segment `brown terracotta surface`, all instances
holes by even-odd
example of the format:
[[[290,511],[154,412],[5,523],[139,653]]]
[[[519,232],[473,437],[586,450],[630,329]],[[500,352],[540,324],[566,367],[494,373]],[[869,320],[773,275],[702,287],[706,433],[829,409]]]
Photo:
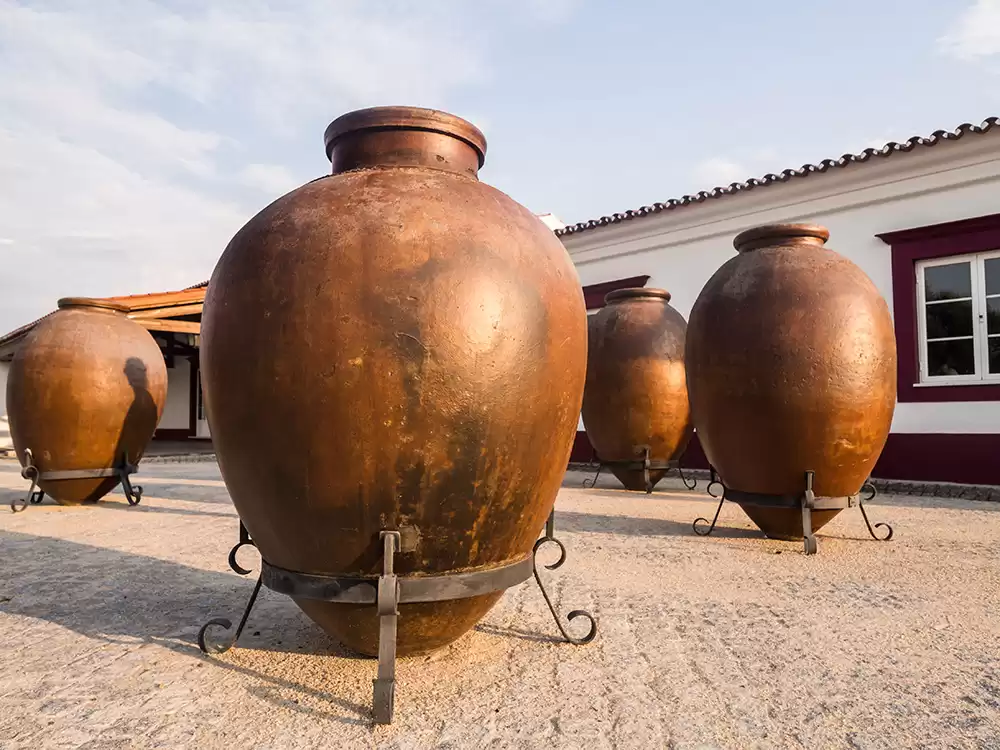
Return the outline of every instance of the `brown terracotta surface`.
[[[640,446],[649,445],[651,460],[666,461],[679,458],[691,437],[692,428],[683,360],[686,324],[681,314],[669,305],[670,294],[664,290],[648,288],[615,290],[607,295],[605,308],[589,316],[588,364],[582,414],[587,435],[600,460],[607,462],[632,461],[643,458]],[[611,464],[610,468],[628,490],[645,490],[644,471]],[[650,482],[654,485],[666,474],[665,470],[650,471]]]
[[[25,448],[31,450],[34,464],[42,472],[106,468],[115,466],[126,454],[130,462],[137,463],[151,438],[165,403],[167,383],[166,365],[155,341],[146,329],[125,317],[118,305],[100,301],[75,298],[59,300],[59,311],[45,318],[32,330],[10,364],[7,387],[7,408],[15,450],[23,465]],[[42,481],[39,487],[61,504],[71,505],[98,500],[118,485],[117,477]]]
[[[726,262],[711,278],[695,302],[689,321],[686,360],[693,418],[704,452],[727,486],[741,491],[769,494],[792,494],[804,490],[804,471],[815,471],[815,492],[822,497],[856,494],[872,470],[887,439],[896,400],[896,352],[892,323],[886,302],[862,270],[842,256],[822,246],[829,235],[825,228],[805,225],[779,225],[752,229],[736,237],[737,256]],[[767,535],[777,538],[802,538],[800,510],[743,507]],[[814,531],[819,529],[840,511],[814,512]]]
[[[568,459],[580,409],[586,368],[586,316],[579,278],[559,240],[530,212],[474,176],[485,152],[485,138],[468,123],[443,113],[393,107],[352,114],[328,128],[327,146],[335,174],[307,184],[268,206],[235,235],[212,276],[203,314],[202,364],[208,411],[218,458],[236,507],[265,559],[284,569],[311,573],[377,575],[381,569],[380,530],[415,525],[420,536],[416,551],[396,555],[396,572],[402,575],[474,569],[511,561],[529,552],[551,509]],[[399,653],[414,653],[449,643],[471,627],[499,597],[490,595],[444,603],[400,607]],[[332,635],[361,653],[373,653],[378,631],[375,609],[302,601],[302,608]]]

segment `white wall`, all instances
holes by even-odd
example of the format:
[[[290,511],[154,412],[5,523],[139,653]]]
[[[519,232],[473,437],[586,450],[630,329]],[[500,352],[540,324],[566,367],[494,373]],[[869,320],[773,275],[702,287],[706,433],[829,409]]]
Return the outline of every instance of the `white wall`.
[[[188,429],[190,425],[190,414],[191,366],[188,359],[180,357],[174,357],[174,368],[168,368],[168,385],[166,402],[162,416],[157,429]]]
[[[0,362],[0,417],[6,416],[6,389],[7,377],[10,365],[10,362]]]
[[[649,273],[647,286],[665,288],[673,294],[672,305],[687,318],[699,292],[716,269],[735,254],[731,239],[740,231],[759,224],[796,221],[825,225],[832,234],[827,246],[848,257],[867,273],[892,307],[891,252],[876,234],[996,213],[1000,210],[1000,135],[987,134],[904,154],[737,195],[725,197],[563,237],[584,286]],[[895,433],[1000,433],[1000,403],[994,402],[898,403],[892,428]]]
[[[6,385],[9,366],[9,362],[0,362],[0,451],[12,448],[13,446],[9,430],[9,425],[6,413]]]

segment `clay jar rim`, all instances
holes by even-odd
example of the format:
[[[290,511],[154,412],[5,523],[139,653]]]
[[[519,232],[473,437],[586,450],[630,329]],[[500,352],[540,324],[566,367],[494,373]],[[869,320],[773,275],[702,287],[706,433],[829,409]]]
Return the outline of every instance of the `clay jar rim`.
[[[663,289],[657,288],[634,287],[615,290],[608,293],[604,299],[606,304],[637,299],[656,300],[666,303],[670,301],[672,296],[670,292]]]
[[[349,112],[335,119],[327,128],[324,135],[324,140],[327,157],[331,157],[335,142],[346,135],[366,130],[412,130],[438,133],[454,137],[465,142],[476,151],[480,168],[484,166],[487,144],[485,135],[472,123],[457,116],[443,111],[409,106],[380,106]]]
[[[68,297],[59,299],[57,303],[58,309],[77,308],[88,308],[120,313],[124,314],[128,312],[129,308],[121,304],[110,301],[93,298],[81,297]]]
[[[737,234],[733,242],[735,249],[740,253],[747,252],[767,247],[799,245],[822,246],[828,241],[830,234],[828,229],[820,225],[801,223],[784,223],[763,225],[751,228]]]

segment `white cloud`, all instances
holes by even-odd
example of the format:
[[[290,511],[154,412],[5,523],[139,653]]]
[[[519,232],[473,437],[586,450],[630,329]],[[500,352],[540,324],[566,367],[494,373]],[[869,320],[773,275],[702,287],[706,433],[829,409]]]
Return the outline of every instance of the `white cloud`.
[[[275,197],[281,196],[301,184],[302,180],[300,180],[286,168],[280,165],[255,163],[245,166],[241,171],[239,177],[242,182],[248,186],[256,188]]]
[[[969,7],[963,11],[946,33],[938,41],[939,48],[947,54],[959,59],[968,61],[991,56],[1000,53],[1000,0],[977,0]]]
[[[722,157],[715,157],[702,161],[693,168],[693,176],[697,184],[704,186],[698,189],[706,189],[719,186],[727,186],[734,182],[741,182],[753,176],[750,169],[738,163]]]
[[[454,0],[408,2],[221,0],[208,4],[142,0],[107,0],[88,4],[27,3],[0,0],[0,193],[0,259],[9,261],[0,277],[0,334],[49,311],[59,296],[125,294],[182,287],[206,279],[229,238],[260,206],[259,190],[274,197],[322,172],[321,130],[332,117],[355,107],[394,102],[445,108],[454,91],[487,75],[479,31]],[[286,166],[247,159],[259,142],[281,145],[283,139],[299,137],[306,126],[317,143],[317,165],[309,174],[296,174]],[[561,0],[522,0],[529,11],[551,19],[569,11]]]

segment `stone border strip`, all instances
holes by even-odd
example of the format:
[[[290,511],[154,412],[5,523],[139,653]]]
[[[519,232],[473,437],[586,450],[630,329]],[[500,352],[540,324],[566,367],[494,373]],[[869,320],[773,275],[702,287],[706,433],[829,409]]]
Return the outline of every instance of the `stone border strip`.
[[[888,480],[873,478],[872,483],[880,493],[924,497],[954,498],[990,502],[1000,502],[1000,486],[963,484],[939,482],[915,482],[900,480]],[[596,465],[584,463],[569,463],[568,471],[596,472]],[[706,470],[685,468],[685,474],[703,481],[708,479],[710,473]]]

